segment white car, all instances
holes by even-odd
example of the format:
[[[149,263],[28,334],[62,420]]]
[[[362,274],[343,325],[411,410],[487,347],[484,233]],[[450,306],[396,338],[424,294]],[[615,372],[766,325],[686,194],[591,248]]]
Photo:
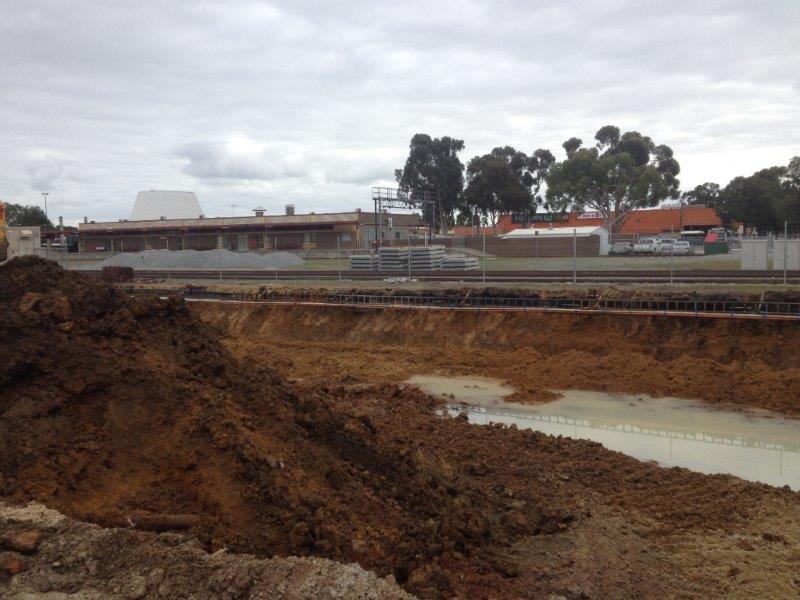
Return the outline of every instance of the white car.
[[[686,240],[675,240],[672,245],[672,250],[673,254],[678,255],[688,255],[692,254],[692,250],[690,242]]]
[[[633,250],[635,254],[655,254],[659,252],[660,248],[660,240],[653,238],[642,238],[634,244]]]

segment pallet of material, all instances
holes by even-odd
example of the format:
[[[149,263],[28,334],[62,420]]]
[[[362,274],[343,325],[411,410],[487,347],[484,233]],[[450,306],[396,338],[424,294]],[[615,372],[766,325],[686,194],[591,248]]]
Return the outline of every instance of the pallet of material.
[[[380,270],[404,270],[408,268],[409,254],[409,247],[381,247],[378,251]]]
[[[378,257],[373,255],[351,255],[349,258],[349,265],[351,270],[375,270],[378,265]]]
[[[433,245],[429,246],[419,246],[411,248],[411,263],[412,269],[421,270],[437,270],[441,269],[442,261],[445,255],[445,248],[441,245]]]
[[[458,254],[446,255],[442,263],[442,270],[446,270],[450,271],[457,270],[477,270],[479,267],[479,262],[477,258]]]

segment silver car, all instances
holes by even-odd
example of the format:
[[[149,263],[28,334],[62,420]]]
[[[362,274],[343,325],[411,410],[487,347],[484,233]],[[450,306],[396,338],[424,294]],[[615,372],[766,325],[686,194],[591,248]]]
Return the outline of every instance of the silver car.
[[[692,250],[690,242],[686,240],[675,240],[672,245],[672,251],[674,255],[688,255],[692,254]]]

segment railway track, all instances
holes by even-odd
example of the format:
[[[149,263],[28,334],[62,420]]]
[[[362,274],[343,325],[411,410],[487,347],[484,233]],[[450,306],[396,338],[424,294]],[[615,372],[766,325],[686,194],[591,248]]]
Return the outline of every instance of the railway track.
[[[355,293],[336,293],[312,295],[275,294],[256,292],[229,292],[189,289],[179,292],[187,302],[215,302],[259,305],[325,307],[361,310],[395,310],[560,313],[593,315],[650,316],[703,319],[762,320],[800,322],[800,302],[778,301],[746,301],[734,299],[720,300],[618,298],[586,297],[516,297],[482,296],[466,294],[418,295]],[[128,288],[129,293],[138,294],[163,295],[163,290]]]
[[[678,271],[651,270],[579,271],[574,275],[572,271],[487,271],[485,276],[481,271],[468,271],[456,273],[428,272],[411,273],[412,278],[421,281],[484,282],[489,283],[512,282],[551,283],[568,283],[574,281],[581,283],[694,283],[784,284],[783,272],[777,271],[714,270],[695,269]],[[134,269],[134,277],[138,279],[192,279],[215,280],[270,280],[274,281],[305,280],[339,280],[366,281],[408,277],[408,271],[379,271],[323,270],[251,270],[223,271],[201,270],[142,270]],[[800,270],[787,273],[786,284],[800,285]],[[101,271],[86,271],[86,273],[99,276]]]

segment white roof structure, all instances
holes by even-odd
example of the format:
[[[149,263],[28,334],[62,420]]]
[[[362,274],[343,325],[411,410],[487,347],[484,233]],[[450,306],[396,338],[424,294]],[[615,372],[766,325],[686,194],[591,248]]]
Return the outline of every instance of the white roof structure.
[[[606,230],[602,227],[596,226],[583,226],[579,227],[567,227],[541,228],[523,228],[515,229],[502,236],[503,239],[512,239],[538,236],[553,237],[571,237],[574,235],[581,237],[592,235],[598,235],[602,237],[607,234]]]
[[[608,255],[610,246],[608,233],[605,228],[597,226],[582,226],[580,227],[527,228],[522,228],[513,230],[501,237],[501,239],[522,239],[545,238],[557,238],[587,237],[595,235],[600,238],[600,256]]]
[[[197,219],[202,214],[202,210],[194,192],[180,191],[151,190],[138,192],[131,217],[131,221],[145,221],[167,219]]]

